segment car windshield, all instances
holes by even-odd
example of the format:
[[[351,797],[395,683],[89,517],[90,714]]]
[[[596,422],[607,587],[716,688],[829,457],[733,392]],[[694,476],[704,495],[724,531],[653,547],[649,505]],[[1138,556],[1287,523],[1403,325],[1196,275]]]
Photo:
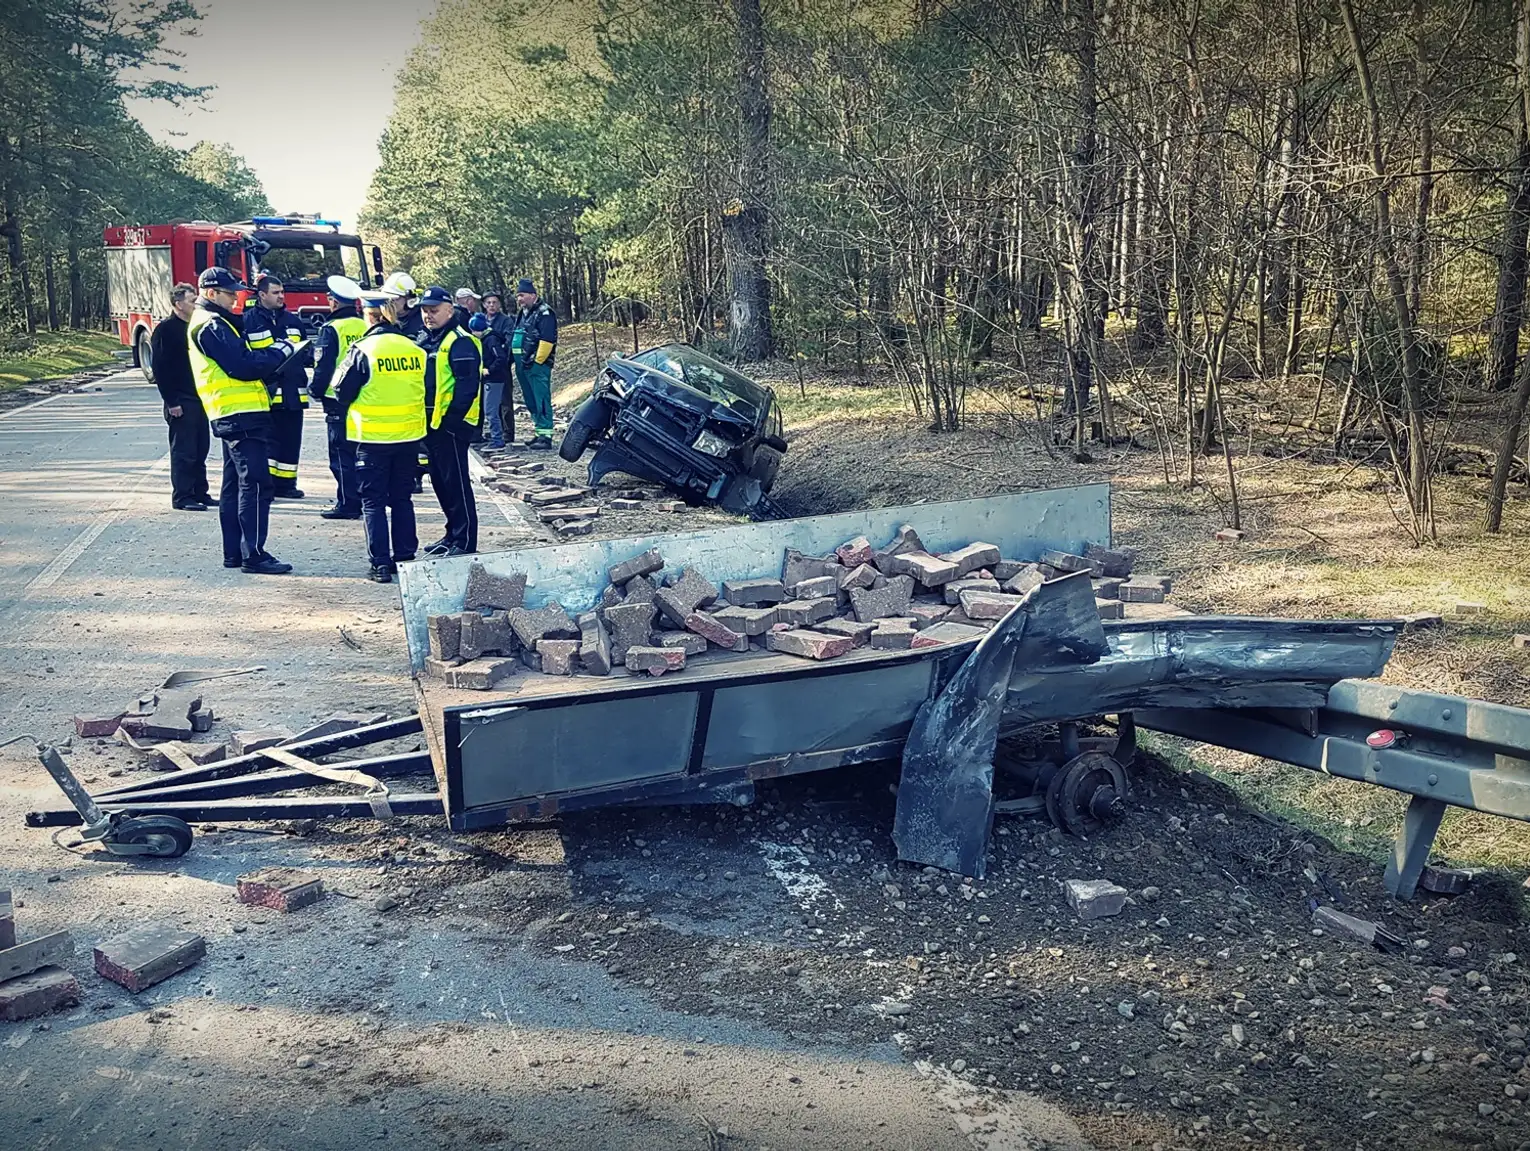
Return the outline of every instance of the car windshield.
[[[260,270],[278,277],[286,286],[314,290],[324,290],[327,278],[332,275],[343,275],[355,278],[362,267],[362,254],[359,246],[334,243],[322,244],[314,243],[291,247],[272,247],[257,257]]]
[[[768,401],[769,390],[723,364],[687,345],[667,345],[642,352],[630,357],[632,361],[654,368],[686,384],[693,389],[732,408],[754,420]]]

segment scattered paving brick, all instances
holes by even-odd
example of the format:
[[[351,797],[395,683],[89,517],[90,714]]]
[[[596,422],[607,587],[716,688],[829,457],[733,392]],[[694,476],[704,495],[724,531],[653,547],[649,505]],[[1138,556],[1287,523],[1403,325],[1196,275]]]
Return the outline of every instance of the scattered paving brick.
[[[750,579],[746,580],[727,580],[721,585],[722,593],[728,604],[739,607],[754,607],[777,604],[786,600],[787,595],[783,581],[776,579]]]
[[[507,575],[490,574],[481,562],[474,561],[470,566],[463,607],[466,611],[507,610],[523,606],[527,575],[523,572],[513,572]]]
[[[575,661],[581,646],[578,640],[556,639],[542,639],[537,642],[536,649],[540,662],[540,669],[544,674],[563,676],[574,675]]]
[[[630,603],[605,609],[604,620],[611,634],[612,664],[619,665],[624,663],[626,653],[631,647],[648,645],[657,610],[653,603]]]
[[[1022,571],[1034,565],[1016,561],[1002,560],[990,566],[990,575],[1001,583],[1011,579]]]
[[[119,724],[119,730],[138,740],[189,740],[193,733],[189,717],[177,720],[170,716],[163,716],[157,713],[149,715],[126,715]]]
[[[30,974],[0,983],[0,1019],[15,1022],[34,1018],[79,1003],[81,997],[79,983],[72,974],[58,967],[48,966]]]
[[[999,580],[968,576],[954,580],[944,585],[942,589],[944,604],[955,607],[960,601],[960,593],[964,590],[972,590],[999,593],[1001,589]]]
[[[1111,599],[1119,598],[1119,589],[1123,580],[1116,577],[1107,577],[1092,581],[1096,598]]]
[[[579,655],[581,667],[587,672],[597,675],[608,675],[613,667],[611,639],[605,625],[598,612],[592,611],[580,615],[577,621],[580,628]]]
[[[831,635],[817,631],[795,630],[773,631],[768,634],[766,644],[768,650],[815,660],[831,659],[848,653],[855,645],[852,637]]]
[[[729,628],[746,636],[756,636],[766,633],[778,620],[779,613],[776,605],[761,607],[726,607],[713,612],[713,617]]]
[[[627,582],[624,586],[624,597],[622,602],[630,604],[652,604],[659,588],[648,576],[638,576]]]
[[[621,589],[613,585],[607,584],[596,606],[599,611],[622,603],[624,598]]]
[[[789,548],[785,550],[782,574],[782,583],[788,591],[801,581],[834,574],[836,568],[840,566],[837,559],[813,556]]]
[[[749,650],[748,637],[742,633],[733,630],[710,615],[699,612],[692,612],[685,619],[686,630],[701,636],[724,650],[736,652],[744,652]]]
[[[934,603],[914,602],[908,609],[909,618],[914,619],[916,628],[921,629],[931,626],[948,618],[953,608],[944,604]]]
[[[1530,650],[1530,634],[1515,634],[1512,639],[1512,647],[1516,650]]]
[[[665,648],[677,648],[685,652],[688,657],[703,655],[708,651],[708,641],[700,635],[689,631],[685,632],[667,632],[660,637],[658,646]]]
[[[678,500],[664,500],[658,502],[656,506],[659,510],[671,513],[678,513],[685,512],[688,506],[684,501]]]
[[[1117,590],[1120,601],[1130,603],[1164,603],[1166,598],[1165,588],[1155,582],[1143,582],[1133,579],[1122,582]]]
[[[596,506],[561,506],[538,510],[538,518],[540,522],[556,526],[561,523],[591,521],[599,517],[601,509]]]
[[[996,545],[980,542],[974,542],[958,550],[944,554],[940,557],[957,565],[957,579],[984,568],[989,568],[1001,562],[1001,551]]]
[[[193,733],[207,733],[211,730],[216,717],[212,709],[204,706],[191,713],[190,719]]]
[[[660,589],[655,595],[654,601],[662,615],[678,628],[684,628],[686,617],[699,608],[713,602],[718,596],[718,589],[693,568],[687,566],[669,586]]]
[[[436,678],[445,679],[449,671],[463,662],[460,658],[449,661],[441,661],[427,656],[424,665],[426,675]]]
[[[1217,542],[1230,543],[1235,543],[1240,542],[1245,538],[1245,533],[1242,529],[1225,528],[1219,530],[1214,533],[1214,537]]]
[[[916,631],[912,619],[891,618],[878,621],[873,627],[870,637],[870,647],[875,650],[906,650],[912,647]]]
[[[322,880],[318,875],[292,868],[274,867],[259,870],[238,877],[236,883],[236,899],[242,904],[267,908],[284,913],[295,911],[317,902],[325,895]]]
[[[447,668],[444,677],[447,684],[455,688],[469,690],[489,690],[499,681],[515,673],[516,662],[514,658],[495,656],[485,656],[465,663]]]
[[[812,630],[850,638],[854,647],[863,647],[868,645],[875,625],[837,617],[813,625]]]
[[[649,575],[662,570],[665,562],[659,549],[649,549],[640,555],[612,566],[608,572],[608,578],[612,584],[620,586],[637,577]]]
[[[1106,577],[1125,579],[1131,576],[1137,554],[1134,548],[1109,548],[1094,544],[1087,544],[1083,555],[1098,569],[1098,574]]]
[[[199,962],[206,953],[205,939],[194,932],[171,925],[144,925],[97,944],[94,949],[94,966],[98,974],[134,993],[140,992]]]
[[[976,620],[998,620],[1004,618],[1021,602],[1023,597],[972,590],[961,592],[960,605],[967,617]]]
[[[1089,571],[1103,576],[1103,571],[1096,571],[1094,562],[1085,556],[1054,550],[1048,550],[1041,553],[1040,562],[1055,569],[1061,573]]]
[[[861,536],[845,543],[834,550],[840,564],[848,569],[870,564],[875,556],[875,549],[866,537]]]
[[[589,521],[577,521],[567,522],[559,520],[554,526],[555,531],[561,538],[569,538],[591,534],[593,530],[593,523]]]
[[[1066,900],[1082,920],[1090,920],[1117,915],[1123,910],[1128,893],[1126,889],[1107,880],[1089,880],[1069,879],[1063,885]]]
[[[833,574],[798,581],[790,590],[794,599],[801,600],[809,600],[836,596],[839,590],[838,579]]]
[[[956,578],[958,569],[956,564],[925,552],[907,552],[889,557],[881,570],[888,575],[906,575],[912,577],[925,587],[936,587]]]
[[[1095,601],[1101,620],[1115,620],[1124,619],[1124,605],[1119,599],[1097,599]]]
[[[835,615],[836,601],[833,597],[823,597],[814,599],[791,600],[776,606],[777,622],[787,624],[794,628],[805,627],[830,618]]]
[[[868,589],[874,587],[881,578],[880,572],[870,564],[862,564],[852,568],[843,568],[838,576],[839,582],[839,589],[847,592],[853,588]]]
[[[686,651],[680,647],[667,647],[635,646],[627,650],[625,665],[629,674],[640,674],[647,673],[656,677],[672,671],[683,670],[686,665]]]
[[[608,500],[608,506],[614,510],[641,510],[646,508],[646,500],[619,497]]]
[[[912,645],[916,649],[972,640],[981,639],[986,633],[984,628],[953,622],[947,620],[915,633]]]
[[[909,576],[897,576],[889,579],[881,586],[867,589],[851,589],[849,593],[853,612],[858,622],[871,622],[879,619],[906,615],[912,597],[914,582]]]
[[[13,979],[30,974],[46,966],[57,965],[74,954],[74,943],[69,933],[60,931],[15,945],[0,952],[0,981]]]
[[[525,498],[525,502],[535,507],[547,507],[559,504],[570,504],[582,499],[587,493],[587,489],[575,488],[548,487],[542,490],[529,493]]]
[[[570,639],[579,637],[579,630],[560,603],[555,600],[539,609],[516,608],[509,613],[509,625],[515,637],[525,649],[534,649],[537,641],[544,638]]]
[[[1471,616],[1485,614],[1488,609],[1486,604],[1481,602],[1457,600],[1452,608],[1457,616]],[[129,717],[123,721],[125,725],[132,717]]]
[[[282,726],[266,727],[232,732],[229,744],[232,754],[237,757],[287,742],[293,739],[294,733],[288,728]]]
[[[108,737],[116,732],[127,711],[100,715],[74,715],[75,734],[81,737]]]
[[[915,529],[911,525],[905,524],[898,528],[893,539],[888,545],[877,552],[876,556],[891,556],[911,552],[922,552],[927,550]]]
[[[487,654],[513,655],[516,644],[516,638],[509,621],[509,613],[500,611],[486,617],[476,612],[467,612],[462,614],[459,641],[459,657],[464,660],[472,660]],[[526,609],[512,609],[518,611]]]

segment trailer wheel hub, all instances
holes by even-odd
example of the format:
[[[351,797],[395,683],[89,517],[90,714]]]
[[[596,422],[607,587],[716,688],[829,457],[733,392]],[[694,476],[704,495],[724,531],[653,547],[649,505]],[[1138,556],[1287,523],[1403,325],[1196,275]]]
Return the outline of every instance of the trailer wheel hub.
[[[1065,764],[1053,776],[1047,788],[1046,799],[1047,814],[1056,827],[1073,835],[1086,836],[1098,831],[1105,823],[1123,817],[1129,790],[1126,774],[1120,763],[1104,752],[1092,750],[1083,752]]]

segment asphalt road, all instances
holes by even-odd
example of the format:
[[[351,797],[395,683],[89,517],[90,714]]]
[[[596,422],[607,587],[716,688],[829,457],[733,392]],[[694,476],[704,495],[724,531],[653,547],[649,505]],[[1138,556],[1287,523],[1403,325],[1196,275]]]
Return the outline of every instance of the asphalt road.
[[[361,822],[317,840],[239,832],[203,833],[184,860],[134,862],[67,853],[21,822],[25,811],[60,799],[26,746],[0,750],[0,883],[14,889],[20,938],[71,931],[83,1004],[46,1020],[0,1024],[0,1119],[7,1147],[177,1148],[446,1147],[1010,1148],[1083,1145],[1064,1118],[1027,1096],[1007,1102],[906,1062],[890,1042],[852,1049],[774,1026],[664,1005],[679,998],[529,941],[574,913],[598,923],[608,912],[579,895],[587,883],[554,832],[456,837],[426,819],[383,828]],[[337,710],[413,711],[396,587],[367,583],[359,525],[320,520],[331,493],[317,412],[308,420],[300,481],[310,498],[276,504],[269,548],[297,568],[288,578],[252,577],[223,569],[216,516],[170,509],[165,434],[157,394],[134,373],[120,373],[85,394],[66,394],[0,416],[0,738],[26,731],[62,742],[76,713],[115,711],[177,669],[264,667],[264,671],[207,685],[219,735],[272,722],[297,727]],[[144,921],[187,925],[206,936],[209,955],[196,967],[135,997],[93,974],[91,944]],[[271,864],[320,870],[332,895],[290,917],[238,906],[231,893],[236,875]],[[108,741],[79,741],[66,753],[85,782],[96,789],[141,770],[132,753]],[[792,922],[804,911],[763,865],[751,921]],[[484,500],[484,550],[511,546],[527,533]],[[373,905],[406,883],[417,890],[407,918]],[[530,929],[507,932],[501,911],[547,904]],[[682,830],[679,866],[709,866]],[[424,539],[440,519],[428,494],[419,501]],[[631,932],[673,930],[655,919],[628,914]],[[737,947],[734,928],[718,922],[718,948]],[[687,987],[703,974],[680,969],[671,976]]]

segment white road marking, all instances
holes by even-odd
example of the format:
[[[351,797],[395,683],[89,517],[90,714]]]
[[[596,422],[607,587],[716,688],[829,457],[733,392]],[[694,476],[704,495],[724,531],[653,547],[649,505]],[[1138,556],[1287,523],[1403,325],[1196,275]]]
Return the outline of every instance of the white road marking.
[[[45,568],[25,586],[15,602],[0,618],[8,618],[30,596],[47,589],[57,582],[101,534],[129,510],[127,506],[119,506],[105,510],[85,529]],[[170,457],[168,452],[142,472],[137,482],[124,494],[128,497],[134,496],[151,481],[168,471]]]
[[[820,874],[814,871],[808,856],[796,846],[768,841],[757,841],[767,868],[804,910],[812,912],[818,903],[828,901],[835,911],[844,911],[844,906]]]

